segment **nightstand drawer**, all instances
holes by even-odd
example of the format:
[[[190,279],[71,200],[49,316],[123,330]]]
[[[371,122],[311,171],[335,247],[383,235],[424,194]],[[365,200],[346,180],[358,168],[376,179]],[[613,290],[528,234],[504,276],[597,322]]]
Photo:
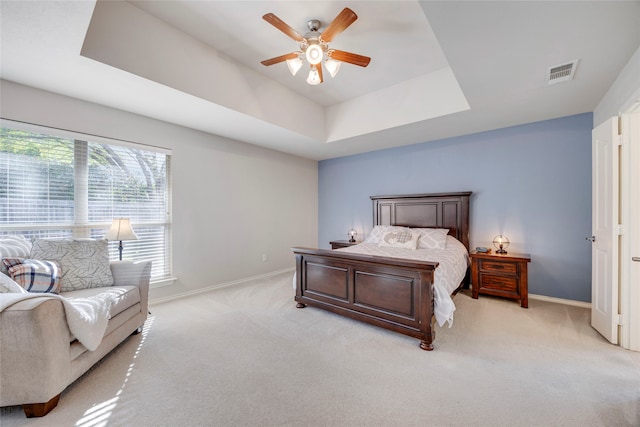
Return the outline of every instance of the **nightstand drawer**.
[[[502,272],[500,273],[516,275],[517,273],[517,263],[506,262],[502,261],[482,260],[481,259],[480,266],[481,271]]]
[[[518,294],[518,281],[516,277],[503,276],[488,274],[481,274],[481,290],[494,290],[508,292]]]

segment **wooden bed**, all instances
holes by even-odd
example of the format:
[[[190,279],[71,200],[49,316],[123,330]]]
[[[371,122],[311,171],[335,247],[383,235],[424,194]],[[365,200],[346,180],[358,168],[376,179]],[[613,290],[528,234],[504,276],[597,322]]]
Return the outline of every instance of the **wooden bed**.
[[[297,307],[302,308],[308,305],[319,308],[420,339],[420,347],[425,350],[432,350],[435,333],[433,329],[434,305],[433,279],[438,262],[426,262],[355,254],[329,250],[296,247],[292,249],[296,259],[296,295]],[[395,225],[412,227],[445,228],[469,249],[469,200],[472,192],[459,192],[394,196],[372,196],[374,225]]]

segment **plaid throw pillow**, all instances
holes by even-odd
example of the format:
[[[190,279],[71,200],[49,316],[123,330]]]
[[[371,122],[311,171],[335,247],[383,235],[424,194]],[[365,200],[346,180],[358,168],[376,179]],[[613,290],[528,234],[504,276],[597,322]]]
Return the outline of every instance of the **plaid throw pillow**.
[[[54,261],[42,261],[30,259],[12,258],[5,258],[1,261],[7,269],[10,277],[23,288],[29,292],[40,293],[53,293],[58,294],[60,291],[60,267],[58,263]]]
[[[4,235],[0,237],[0,259],[9,257],[22,258],[30,258],[31,242],[21,235]],[[4,264],[0,262],[0,273],[9,274]]]

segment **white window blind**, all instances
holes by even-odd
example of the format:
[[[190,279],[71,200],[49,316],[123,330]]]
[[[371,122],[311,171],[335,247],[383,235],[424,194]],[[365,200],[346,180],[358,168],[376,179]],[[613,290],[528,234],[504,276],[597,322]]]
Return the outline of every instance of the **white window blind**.
[[[103,137],[98,143],[81,134],[75,139],[2,126],[0,130],[0,234],[22,234],[28,237],[81,237],[103,238],[113,218],[125,217],[130,219],[139,240],[124,242],[124,259],[153,261],[152,280],[157,281],[171,278],[170,242],[170,156],[166,152],[149,150],[129,143],[125,146],[106,143]],[[110,259],[118,260],[118,242],[110,242]]]

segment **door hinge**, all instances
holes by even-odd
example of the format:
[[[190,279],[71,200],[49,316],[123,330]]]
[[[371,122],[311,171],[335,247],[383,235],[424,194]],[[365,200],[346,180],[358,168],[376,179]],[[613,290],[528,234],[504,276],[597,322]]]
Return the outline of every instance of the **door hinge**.
[[[618,135],[617,137],[617,141],[616,141],[618,146],[622,146],[623,144],[623,139],[622,135]]]
[[[622,326],[624,325],[623,318],[622,314],[618,314],[617,317],[617,324],[618,326]]]
[[[618,236],[622,236],[623,234],[623,226],[622,224],[618,224],[617,227],[617,234]]]

